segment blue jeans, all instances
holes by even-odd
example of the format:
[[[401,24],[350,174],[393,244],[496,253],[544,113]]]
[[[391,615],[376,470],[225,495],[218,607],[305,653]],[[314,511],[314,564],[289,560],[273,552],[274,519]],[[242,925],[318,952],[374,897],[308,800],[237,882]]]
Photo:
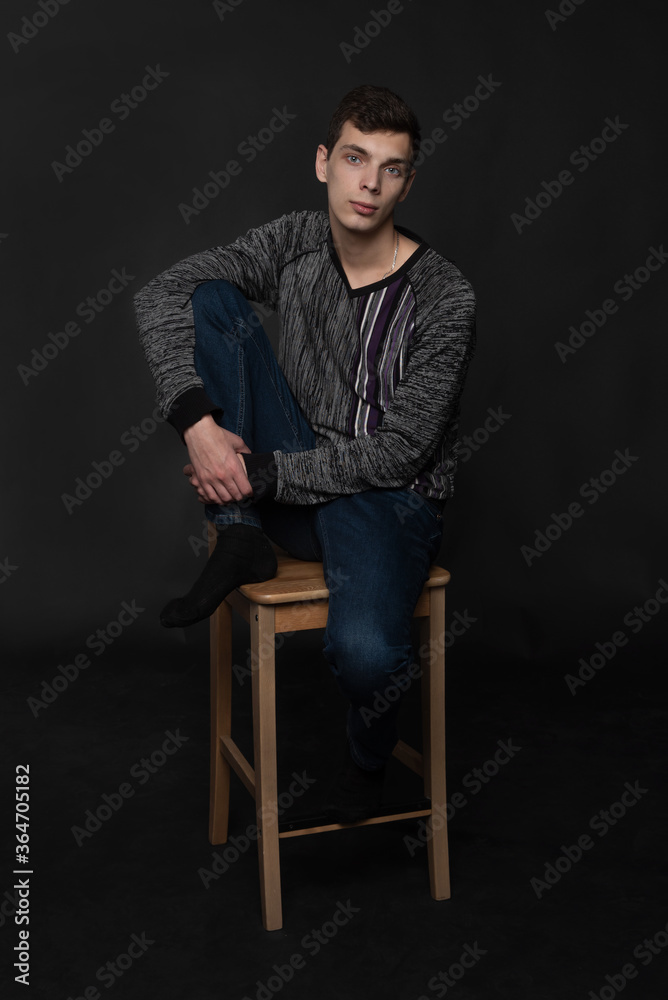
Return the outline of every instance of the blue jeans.
[[[348,734],[353,759],[363,768],[374,769],[385,764],[397,740],[397,717],[402,696],[410,682],[408,670],[414,662],[411,629],[414,608],[442,539],[442,519],[437,505],[405,487],[396,489],[375,488],[311,505],[289,505],[270,500],[206,506],[207,517],[217,524],[244,523],[261,526],[266,535],[293,557],[321,561],[330,595],[328,620],[324,640],[324,655],[349,703]],[[257,317],[237,288],[224,281],[212,281],[199,285],[192,297],[195,325],[195,365],[210,399],[223,409],[220,425],[241,437],[254,453],[311,450],[317,446],[315,435],[290,390]]]

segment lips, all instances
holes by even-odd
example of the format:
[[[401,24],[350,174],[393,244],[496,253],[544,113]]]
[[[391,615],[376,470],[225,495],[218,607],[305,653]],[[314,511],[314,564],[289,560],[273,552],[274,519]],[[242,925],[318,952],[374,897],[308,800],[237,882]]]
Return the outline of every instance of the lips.
[[[371,205],[365,203],[357,202],[351,202],[351,205],[355,211],[359,214],[364,215],[371,215],[377,210],[377,206]]]

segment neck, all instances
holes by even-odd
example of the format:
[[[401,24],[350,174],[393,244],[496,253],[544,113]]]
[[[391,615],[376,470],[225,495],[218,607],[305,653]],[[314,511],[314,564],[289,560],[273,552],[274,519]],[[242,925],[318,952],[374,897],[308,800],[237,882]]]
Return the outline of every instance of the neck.
[[[345,269],[355,269],[388,271],[391,266],[396,244],[396,238],[393,218],[388,218],[381,228],[371,233],[358,233],[345,228],[330,214],[330,223],[333,242],[341,263]]]

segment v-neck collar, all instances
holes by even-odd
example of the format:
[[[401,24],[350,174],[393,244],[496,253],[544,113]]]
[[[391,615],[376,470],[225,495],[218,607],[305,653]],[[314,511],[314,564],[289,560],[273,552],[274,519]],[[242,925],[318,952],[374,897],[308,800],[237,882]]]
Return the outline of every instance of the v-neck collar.
[[[356,288],[352,288],[334,246],[332,237],[331,226],[328,230],[327,243],[331,259],[345,286],[348,296],[352,298],[366,295],[386,287],[404,275],[429,248],[428,244],[418,235],[402,226],[395,225],[395,229],[401,234],[419,244],[408,259],[397,269],[384,278],[372,283]]]

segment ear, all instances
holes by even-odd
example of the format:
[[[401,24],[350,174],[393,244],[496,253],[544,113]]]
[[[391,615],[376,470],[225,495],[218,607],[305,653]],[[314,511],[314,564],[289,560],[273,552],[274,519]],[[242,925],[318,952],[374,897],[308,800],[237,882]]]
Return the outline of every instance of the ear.
[[[327,183],[327,148],[322,144],[318,146],[316,154],[315,169],[316,175],[319,181],[323,183]]]
[[[416,172],[415,170],[412,170],[407,179],[403,190],[401,194],[398,199],[398,202],[402,202],[407,196],[412,185]]]

